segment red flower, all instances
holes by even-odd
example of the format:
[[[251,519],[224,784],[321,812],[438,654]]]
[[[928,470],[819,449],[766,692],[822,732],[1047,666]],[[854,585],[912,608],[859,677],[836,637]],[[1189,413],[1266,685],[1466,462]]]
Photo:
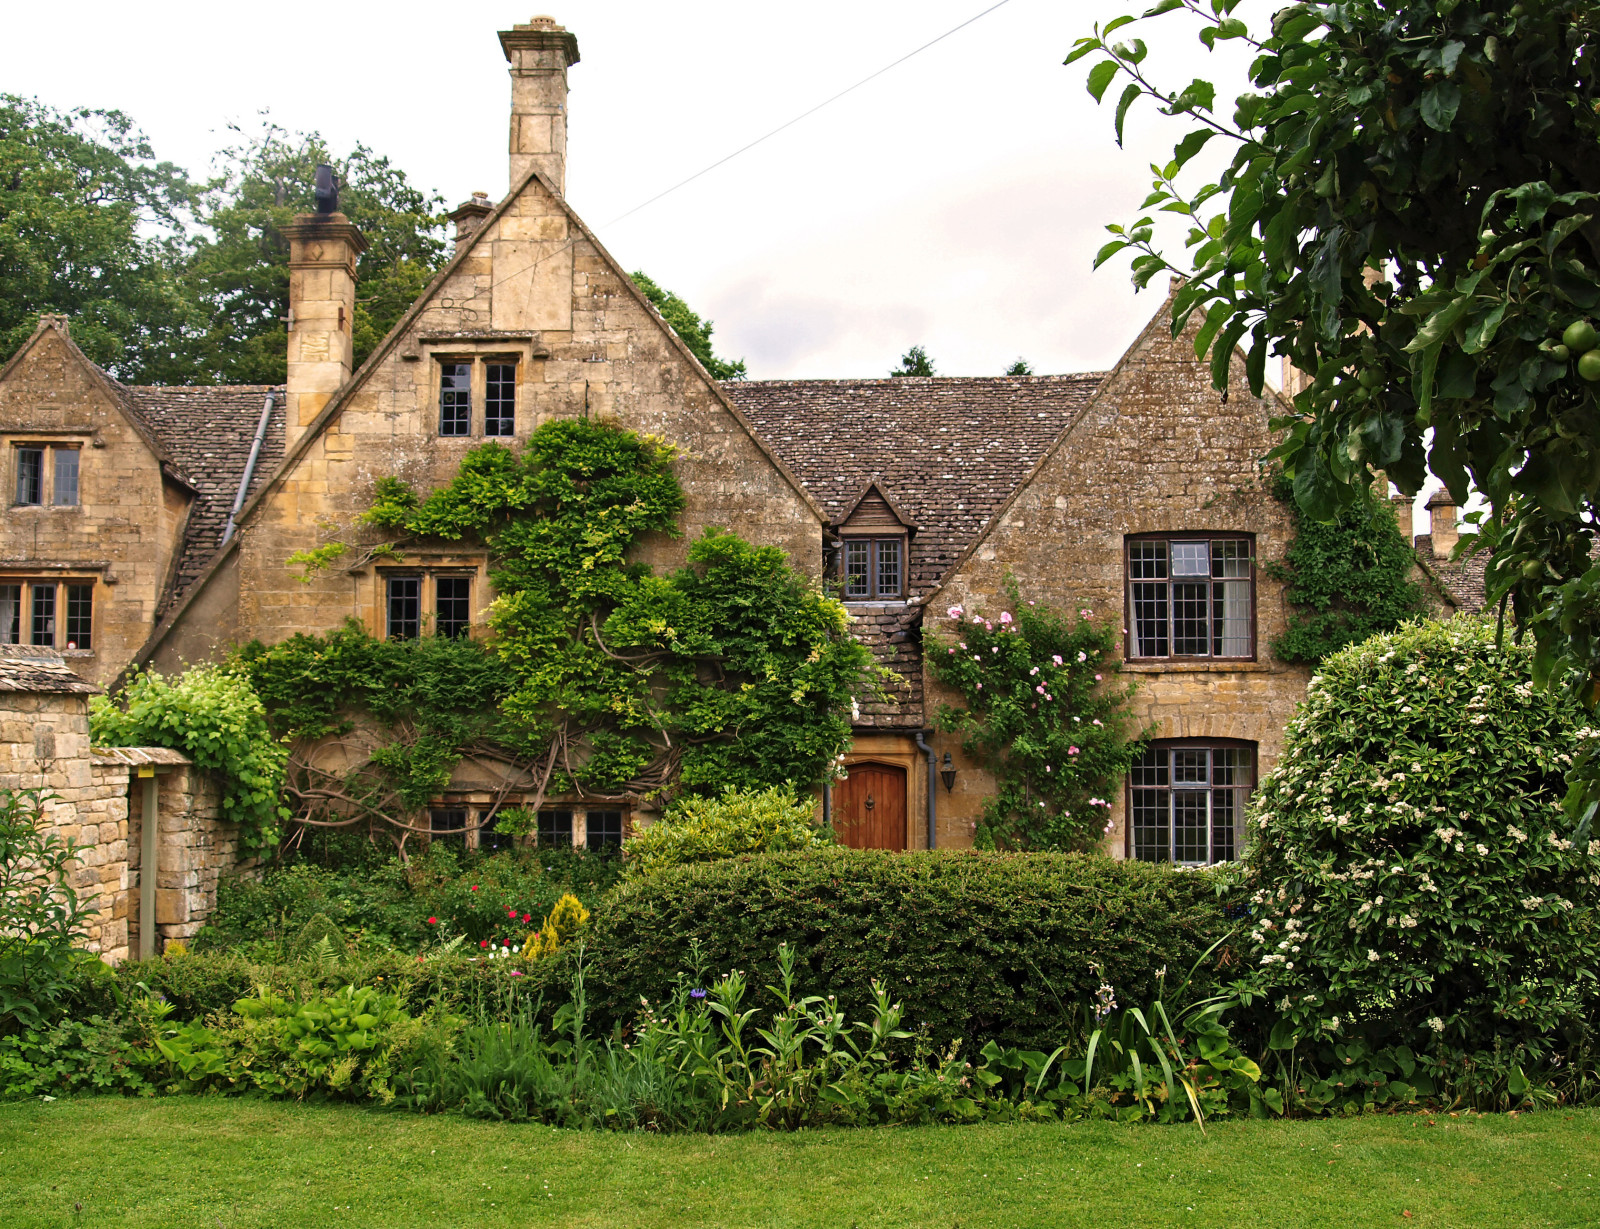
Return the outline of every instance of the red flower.
[[[438,920],[436,916],[430,916],[427,920],[428,924],[432,925],[437,924]]]
[[[473,885],[470,887],[470,891],[475,892],[479,890],[479,885]]]
[[[480,941],[480,948],[487,948],[489,945],[489,941],[486,939]]]
[[[531,921],[531,914],[522,914],[522,921],[526,923]]]

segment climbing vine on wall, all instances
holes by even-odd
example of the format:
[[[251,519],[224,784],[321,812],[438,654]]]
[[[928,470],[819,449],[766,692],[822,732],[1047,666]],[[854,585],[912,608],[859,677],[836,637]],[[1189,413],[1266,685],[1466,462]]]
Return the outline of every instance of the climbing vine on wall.
[[[1266,564],[1267,574],[1288,584],[1285,597],[1295,609],[1286,631],[1272,642],[1272,652],[1281,660],[1314,665],[1343,647],[1392,630],[1424,610],[1423,593],[1411,577],[1416,561],[1411,545],[1401,533],[1390,505],[1367,490],[1326,524],[1305,516],[1293,499],[1290,481],[1279,474],[1273,485],[1274,496],[1289,510],[1295,533],[1282,562]]]
[[[424,540],[472,541],[485,545],[497,598],[489,610],[489,642],[379,642],[357,629],[245,649],[243,655],[276,723],[306,743],[357,729],[349,713],[364,712],[398,735],[360,763],[357,786],[383,785],[394,805],[413,811],[438,792],[462,754],[502,756],[532,775],[543,793],[609,798],[766,787],[787,781],[804,790],[821,782],[849,741],[851,701],[878,682],[870,652],[847,632],[846,610],[790,567],[785,553],[711,528],[689,545],[687,566],[663,576],[626,556],[646,533],[675,535],[684,500],[668,445],[605,423],[579,418],[540,426],[520,452],[493,442],[469,451],[452,483],[423,497],[395,478],[381,479],[364,522],[392,538],[379,546],[391,555]],[[345,814],[392,804],[373,795],[359,800],[348,776],[322,785]],[[433,668],[426,688],[411,661]]]
[[[940,729],[962,734],[964,750],[995,776],[997,791],[986,802],[974,837],[977,846],[1035,850],[1093,848],[1109,830],[1112,792],[1121,786],[1143,734],[1130,734],[1132,686],[1117,682],[1120,663],[1113,629],[1082,608],[1074,617],[1021,599],[1015,582],[1007,581],[1010,608],[993,616],[956,606],[947,610],[948,626],[929,638],[927,660],[937,679],[961,692],[966,707],[943,706],[935,720]]]

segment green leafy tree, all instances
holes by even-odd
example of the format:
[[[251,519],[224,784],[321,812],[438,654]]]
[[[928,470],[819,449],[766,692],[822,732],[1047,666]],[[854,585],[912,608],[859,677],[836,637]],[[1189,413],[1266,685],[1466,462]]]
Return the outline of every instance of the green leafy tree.
[[[1206,47],[1240,40],[1257,53],[1229,114],[1205,79],[1171,89],[1152,79],[1146,42],[1124,32],[1134,17],[1118,17],[1076,44],[1067,62],[1098,54],[1087,81],[1097,101],[1121,78],[1115,125],[1119,143],[1128,109],[1142,97],[1192,124],[1156,177],[1142,217],[1113,231],[1096,264],[1131,247],[1137,285],[1171,269],[1188,277],[1174,300],[1174,332],[1203,311],[1196,346],[1222,389],[1235,344],[1248,342],[1248,383],[1259,394],[1269,352],[1285,355],[1310,380],[1281,422],[1281,456],[1302,509],[1328,520],[1382,469],[1410,494],[1433,472],[1461,504],[1474,489],[1489,502],[1478,547],[1491,552],[1487,582],[1537,644],[1532,673],[1541,685],[1559,673],[1575,678],[1591,707],[1600,699],[1600,568],[1594,563],[1594,521],[1600,492],[1600,335],[1593,326],[1600,295],[1600,3],[1545,0],[1297,3],[1276,12],[1269,31],[1252,33],[1229,0],[1161,0],[1145,17],[1180,12],[1195,22]],[[1600,760],[1588,753],[1575,771],[1568,805],[1583,834],[1600,804]],[[1189,191],[1176,182],[1185,164],[1216,138],[1232,145],[1232,161],[1215,181]],[[1187,259],[1174,263],[1154,245],[1157,214],[1175,214],[1189,224]]]
[[[0,95],[0,362],[11,355],[31,333],[41,313],[63,313],[70,317],[74,339],[89,357],[130,382],[161,380],[180,369],[188,330],[196,325],[199,313],[178,276],[192,190],[183,172],[169,163],[157,162],[148,141],[122,112],[80,109],[61,111],[12,95]]]
[[[899,367],[890,371],[890,377],[931,377],[937,375],[932,361],[922,345],[914,345],[901,357]]]
[[[700,317],[677,295],[661,287],[641,271],[635,271],[630,278],[715,380],[742,380],[748,378],[744,360],[731,361],[717,358],[712,349],[713,323]]]
[[[1072,617],[1021,599],[1014,582],[1007,582],[1011,608],[991,617],[959,606],[948,608],[949,629],[930,639],[928,665],[938,679],[962,693],[966,707],[942,706],[935,720],[940,729],[962,734],[964,750],[995,776],[996,793],[986,800],[975,838],[980,848],[1087,849],[1096,847],[1110,828],[1111,797],[1133,761],[1139,735],[1130,739],[1128,706],[1133,690],[1106,679],[1121,671],[1118,644],[1110,626],[1095,623],[1087,609]]]
[[[1285,599],[1296,608],[1284,633],[1272,642],[1273,655],[1284,661],[1314,664],[1346,646],[1395,629],[1424,609],[1422,592],[1411,576],[1417,560],[1410,542],[1400,532],[1392,508],[1373,491],[1362,491],[1351,505],[1339,509],[1331,521],[1320,521],[1305,514],[1294,502],[1289,480],[1280,475],[1274,485],[1274,495],[1289,508],[1295,531],[1283,561],[1266,565],[1267,574],[1286,583]]]
[[[204,187],[199,198],[200,219],[207,229],[188,262],[188,278],[207,315],[207,327],[195,343],[192,378],[200,382],[279,383],[286,377],[289,246],[282,229],[296,214],[314,211],[313,186],[316,165],[329,162],[340,179],[339,208],[362,232],[369,246],[358,260],[354,337],[355,363],[360,364],[433,278],[448,257],[442,233],[442,197],[416,188],[401,169],[360,143],[343,159],[333,156],[321,135],[292,133],[269,123],[252,136],[235,130],[239,140],[220,155],[218,173]]]
[[[1006,370],[1003,374],[1007,376],[1031,376],[1035,374],[1031,366],[1025,359],[1018,357]]]

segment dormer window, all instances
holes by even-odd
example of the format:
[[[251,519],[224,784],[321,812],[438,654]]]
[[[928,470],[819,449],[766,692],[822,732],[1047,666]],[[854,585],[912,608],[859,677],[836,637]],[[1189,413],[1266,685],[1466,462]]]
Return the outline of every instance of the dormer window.
[[[843,599],[848,602],[899,602],[904,600],[909,586],[909,539],[916,526],[904,517],[875,479],[866,485],[843,517],[834,524],[840,540],[838,572]]]

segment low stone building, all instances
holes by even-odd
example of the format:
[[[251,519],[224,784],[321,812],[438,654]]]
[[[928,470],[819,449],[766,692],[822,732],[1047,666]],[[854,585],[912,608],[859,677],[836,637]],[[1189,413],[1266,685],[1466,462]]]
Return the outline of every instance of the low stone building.
[[[237,826],[221,819],[217,786],[182,755],[165,748],[91,748],[87,700],[100,689],[82,680],[52,648],[0,644],[0,791],[35,793],[40,798],[47,829],[80,849],[71,883],[82,902],[94,910],[84,933],[85,946],[113,964],[132,954],[159,952],[168,940],[192,938],[215,907],[218,877],[249,868],[240,858]],[[153,879],[144,879],[141,868],[152,855],[157,869]],[[153,807],[158,823],[149,830],[143,821],[147,805]],[[148,923],[149,942],[141,944],[141,925]]]
[[[564,198],[568,70],[579,61],[576,37],[546,17],[499,33],[511,77],[511,191],[497,204],[479,195],[455,210],[455,256],[358,371],[352,365],[356,259],[366,241],[341,213],[303,214],[286,232],[291,246],[287,381],[283,388],[145,389],[118,386],[72,346],[68,321],[49,317],[0,374],[0,425],[13,500],[0,530],[0,641],[56,647],[85,680],[109,684],[130,664],[173,670],[244,641],[331,630],[353,616],[378,636],[478,633],[492,595],[483,549],[445,541],[392,558],[349,559],[303,582],[290,558],[350,537],[380,478],[395,474],[422,491],[448,483],[468,450],[490,439],[514,445],[550,419],[595,414],[678,446],[683,537],[648,539],[637,557],[658,568],[677,566],[701,529],[714,525],[783,549],[799,571],[835,589],[856,618],[855,630],[904,681],[886,701],[863,703],[845,780],[826,800],[846,841],[897,848],[967,845],[990,781],[931,720],[948,695],[926,674],[922,643],[949,604],[998,608],[1009,576],[1032,598],[1121,620],[1127,671],[1139,682],[1138,714],[1158,732],[1145,766],[1151,783],[1181,769],[1184,788],[1129,785],[1114,801],[1113,852],[1194,862],[1233,856],[1244,796],[1273,759],[1308,672],[1273,659],[1269,645],[1288,620],[1281,587],[1263,568],[1285,551],[1289,522],[1259,480],[1277,398],[1251,396],[1238,363],[1225,397],[1193,354],[1192,333],[1173,340],[1164,303],[1111,372],[1032,377],[714,382]],[[468,761],[436,801],[435,824],[468,840],[495,806],[533,792]],[[552,799],[552,839],[594,844],[618,839],[632,818],[630,799]],[[1468,587],[1428,545],[1420,562],[1446,606],[1469,601]]]

